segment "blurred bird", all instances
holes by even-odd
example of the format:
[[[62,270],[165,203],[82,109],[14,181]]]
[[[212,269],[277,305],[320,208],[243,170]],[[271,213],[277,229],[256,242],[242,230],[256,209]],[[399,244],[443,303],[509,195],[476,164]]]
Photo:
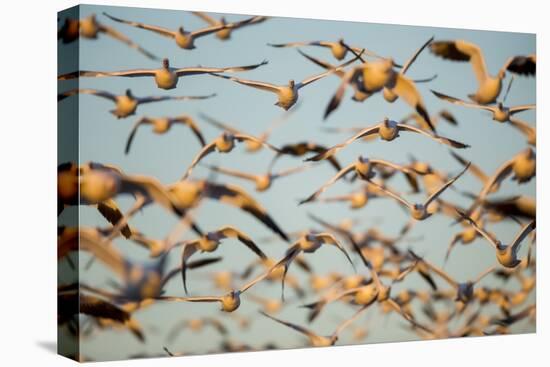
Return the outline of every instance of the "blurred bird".
[[[103,14],[112,20],[138,28],[154,32],[163,36],[173,39],[180,48],[190,50],[195,48],[195,41],[199,38],[214,33],[218,34],[218,32],[228,29],[232,30],[253,22],[257,24],[258,20],[256,16],[236,23],[222,23],[210,26],[210,27],[189,32],[181,25],[177,30],[173,30],[158,26],[145,24],[140,22],[124,20],[110,15],[104,12]]]
[[[270,172],[263,174],[252,174],[236,170],[215,166],[203,165],[206,167],[215,172],[221,173],[226,175],[243,179],[254,182],[256,191],[262,192],[268,190],[272,185],[274,180],[281,178],[286,177],[293,174],[298,173],[310,168],[310,166],[300,166],[281,171],[276,173]]]
[[[91,15],[82,19],[76,19],[66,18],[61,28],[58,30],[57,35],[58,40],[61,39],[63,43],[71,43],[80,37],[93,40],[97,39],[99,34],[105,34],[119,41],[136,50],[148,58],[154,60],[159,60],[159,58],[136,43],[120,32],[113,28],[105,25],[98,22],[95,14],[91,14]]]
[[[301,42],[279,43],[277,44],[269,43],[266,45],[277,48],[281,48],[311,46],[317,46],[326,48],[330,49],[333,56],[338,60],[342,60],[347,56],[348,50],[343,44],[343,39],[339,39],[338,41],[321,41]],[[378,58],[382,58],[373,52],[366,49],[355,47],[351,47],[355,52],[359,53],[363,52],[365,55]]]
[[[191,13],[196,15],[207,23],[213,27],[222,26],[224,27],[215,33],[215,34],[218,39],[225,41],[230,39],[233,31],[240,28],[250,25],[262,23],[268,19],[268,17],[262,16],[256,16],[237,22],[227,23],[226,19],[223,15],[219,20],[208,15],[207,13],[195,11]]]
[[[359,83],[360,89],[364,94],[365,98],[386,88],[388,89],[387,97],[389,98],[391,94],[401,98],[412,107],[422,116],[428,125],[431,125],[431,120],[424,104],[422,97],[418,91],[414,82],[401,73],[396,72],[393,68],[394,63],[392,59],[383,59],[372,62],[365,62],[361,65],[353,68],[347,72],[342,78],[340,85],[331,99],[325,110],[324,120],[338,107],[345,93],[346,86]],[[430,126],[432,131],[435,132],[435,128]]]
[[[167,190],[170,194],[173,200],[172,205],[179,211],[185,211],[198,205],[203,198],[215,200],[237,208],[252,215],[285,241],[289,241],[289,237],[285,233],[270,216],[265,208],[244,190],[240,187],[236,185],[226,184],[220,184],[204,180],[195,181],[189,180],[183,180],[167,186]]]
[[[163,134],[169,131],[174,124],[181,124],[189,127],[195,135],[203,147],[206,145],[204,138],[198,126],[192,117],[188,115],[182,115],[175,117],[158,117],[154,118],[145,116],[136,121],[128,137],[125,148],[125,154],[129,153],[131,145],[137,131],[140,126],[148,125],[152,125],[152,131],[157,134]]]
[[[337,341],[341,333],[354,321],[361,315],[366,308],[362,307],[352,317],[339,324],[333,333],[329,336],[322,336],[318,335],[312,331],[296,324],[281,320],[270,315],[262,311],[260,311],[261,314],[281,324],[293,329],[306,336],[309,340],[310,345],[314,347],[325,347],[334,345]]]
[[[166,339],[168,343],[173,343],[178,336],[186,329],[191,330],[194,334],[202,330],[207,326],[210,326],[222,336],[226,336],[229,332],[222,322],[215,318],[209,317],[202,318],[186,319],[174,324],[174,325],[167,335]]]
[[[59,75],[57,80],[68,80],[83,77],[153,77],[158,88],[168,90],[176,88],[180,77],[194,75],[227,72],[238,72],[256,69],[258,67],[267,64],[267,60],[261,63],[252,65],[220,68],[210,67],[197,67],[175,68],[170,66],[169,59],[163,59],[161,68],[153,69],[136,69],[110,72],[82,70],[65,74]]]
[[[343,253],[350,264],[355,270],[355,267],[349,255],[345,249],[332,234],[324,232],[319,233],[309,232],[301,237],[292,245],[288,248],[285,255],[273,268],[277,268],[283,265],[284,269],[282,277],[282,299],[284,299],[285,276],[290,266],[296,257],[301,253],[312,253],[319,249],[323,245],[332,245],[338,248]]]
[[[411,132],[423,135],[442,144],[448,145],[454,148],[466,148],[470,146],[451,139],[435,135],[415,127],[408,125],[399,123],[388,118],[384,118],[384,120],[377,124],[363,129],[348,139],[341,143],[336,145],[321,153],[307,159],[305,161],[318,161],[334,155],[343,148],[352,143],[367,136],[377,134],[382,140],[391,141],[400,136],[399,133],[404,131]]]
[[[529,57],[520,56],[510,57],[499,71],[496,76],[491,76],[488,72],[482,50],[475,44],[462,40],[454,40],[450,41],[436,41],[431,43],[430,48],[431,52],[436,55],[445,59],[456,61],[470,61],[478,83],[478,88],[476,92],[468,95],[471,100],[484,105],[495,102],[500,94],[502,87],[502,80],[506,77],[506,70],[519,75],[535,75],[536,71],[536,57],[533,55]]]
[[[517,255],[523,241],[536,227],[536,222],[534,220],[524,226],[513,241],[508,245],[504,244],[499,240],[495,238],[483,229],[471,218],[459,211],[458,213],[466,220],[470,223],[475,230],[489,242],[495,250],[497,259],[502,266],[509,268],[514,268],[521,262],[518,258]]]
[[[217,151],[220,153],[228,153],[232,151],[235,146],[235,142],[245,142],[249,141],[264,146],[279,154],[280,150],[272,145],[253,136],[242,134],[233,134],[229,132],[225,132],[205,146],[202,149],[195,157],[181,179],[184,180],[190,175],[194,167],[205,157],[211,153]]]
[[[361,156],[357,160],[357,161],[340,170],[337,174],[324,184],[316,191],[308,197],[299,201],[299,204],[304,204],[315,200],[330,186],[350,172],[354,171],[361,180],[369,180],[375,176],[374,168],[380,165],[389,167],[402,172],[406,174],[411,172],[408,168],[383,160],[377,159],[371,159]],[[383,189],[383,193],[387,193],[388,189]],[[375,185],[375,187],[382,187],[379,185]]]
[[[298,100],[299,95],[298,91],[302,88],[312,83],[338,71],[351,64],[357,60],[357,57],[340,65],[335,69],[311,76],[297,83],[293,80],[290,80],[287,85],[277,85],[259,81],[247,80],[225,75],[218,74],[214,71],[212,75],[233,81],[237,83],[265,91],[271,92],[276,94],[279,100],[274,104],[288,111]]]
[[[288,120],[288,119],[295,110],[294,108],[292,111],[287,111],[280,117],[274,120],[269,124],[267,129],[262,133],[257,135],[258,139],[263,142],[267,142],[273,130]],[[211,117],[203,113],[200,113],[199,116],[207,122],[213,125],[223,131],[226,131],[233,134],[247,134],[229,125]],[[251,153],[259,151],[263,146],[263,145],[254,141],[245,141],[246,150]]]
[[[297,157],[301,157],[310,152],[317,153],[325,152],[328,148],[322,145],[312,142],[307,142],[302,142],[286,144],[279,148],[280,152],[276,154],[271,162],[270,162],[268,170],[271,171],[276,162],[281,156],[286,155]],[[327,161],[337,172],[341,170],[341,166],[335,157],[329,157]]]
[[[267,257],[264,253],[253,241],[249,236],[233,226],[225,226],[215,231],[211,231],[205,234],[198,239],[186,241],[182,243],[183,248],[181,258],[181,271],[185,293],[188,294],[186,276],[187,262],[197,251],[204,252],[214,252],[220,245],[222,240],[232,238],[236,239],[252,251],[262,259],[267,259]]]
[[[431,216],[433,213],[428,210],[431,203],[435,201],[438,197],[459,179],[469,167],[469,163],[460,173],[453,178],[448,181],[443,185],[435,192],[430,195],[423,203],[416,203],[412,204],[400,196],[388,190],[377,184],[372,181],[370,181],[373,185],[377,186],[388,195],[392,197],[409,210],[412,217],[417,220],[424,220]]]
[[[442,269],[438,267],[430,262],[420,257],[410,250],[409,249],[409,253],[419,261],[423,263],[432,271],[439,276],[452,287],[456,290],[456,301],[459,301],[465,304],[472,301],[474,297],[474,286],[482,280],[486,276],[490,274],[496,270],[496,266],[493,265],[478,275],[473,281],[459,282],[457,281]]]
[[[134,96],[130,89],[126,89],[125,94],[121,95],[116,95],[105,91],[93,89],[74,89],[58,94],[58,102],[70,96],[81,94],[88,94],[93,95],[107,99],[115,103],[115,109],[108,111],[118,118],[124,118],[135,114],[138,106],[142,104],[165,101],[172,100],[201,100],[210,98],[216,96],[216,93],[203,96],[158,96],[140,97]]]

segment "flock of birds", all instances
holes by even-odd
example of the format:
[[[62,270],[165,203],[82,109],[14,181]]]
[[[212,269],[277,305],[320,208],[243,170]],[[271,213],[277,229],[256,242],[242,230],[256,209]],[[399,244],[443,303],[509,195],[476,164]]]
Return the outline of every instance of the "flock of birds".
[[[353,330],[353,341],[366,337],[366,325],[358,319],[367,309],[377,307],[382,313],[396,313],[411,330],[425,339],[508,333],[514,324],[524,319],[535,320],[536,305],[527,303],[535,287],[535,259],[531,254],[535,239],[536,199],[522,195],[496,200],[491,198],[504,181],[512,179],[519,186],[533,179],[536,173],[536,127],[515,117],[523,111],[535,109],[535,104],[509,107],[504,105],[514,77],[528,77],[536,74],[536,55],[511,56],[493,76],[486,66],[482,49],[466,40],[435,40],[431,37],[403,64],[364,48],[348,45],[344,40],[267,44],[277,48],[296,48],[305,59],[323,68],[324,72],[282,85],[242,78],[233,75],[266,66],[267,60],[253,65],[221,67],[193,66],[175,67],[165,58],[159,68],[115,71],[81,70],[58,76],[59,81],[81,78],[152,78],[159,89],[175,89],[182,77],[201,74],[275,94],[276,105],[287,111],[297,104],[300,90],[323,78],[337,77],[342,81],[325,108],[324,119],[336,111],[349,88],[353,89],[353,101],[362,102],[380,93],[389,104],[400,98],[412,108],[411,114],[399,122],[386,118],[369,126],[346,129],[326,129],[332,133],[349,133],[350,137],[329,147],[309,140],[277,146],[270,143],[270,133],[288,117],[287,113],[258,136],[249,135],[208,115],[200,115],[201,120],[221,130],[220,135],[210,140],[203,135],[199,124],[191,115],[139,118],[129,132],[124,153],[128,154],[139,129],[150,124],[154,133],[165,134],[177,123],[189,128],[201,146],[194,154],[192,162],[176,183],[164,184],[152,176],[126,173],[120,168],[103,162],[65,162],[58,166],[58,216],[66,207],[84,205],[97,208],[107,222],[104,227],[58,227],[58,259],[76,268],[71,254],[76,251],[90,253],[90,262],[97,260],[111,270],[117,281],[113,289],[79,282],[59,285],[59,324],[81,337],[100,329],[127,330],[144,342],[148,336],[134,315],[142,310],[166,302],[189,303],[217,303],[223,312],[232,314],[244,329],[256,316],[236,313],[242,302],[259,304],[261,310],[256,317],[265,317],[280,327],[303,335],[309,346],[334,346],[345,329]],[[405,74],[424,49],[446,60],[471,63],[478,85],[465,101],[433,90],[433,94],[446,103],[490,112],[495,122],[514,127],[526,140],[527,148],[515,156],[506,158],[496,172],[486,172],[457,153],[469,145],[438,134],[436,128],[439,121],[458,124],[453,115],[445,109],[435,116],[430,115],[416,84],[430,82],[435,76],[414,80]],[[316,228],[287,234],[256,198],[239,185],[220,182],[226,175],[251,183],[259,193],[269,190],[276,181],[311,170],[324,162],[332,167],[336,174],[296,205],[318,202],[347,202],[352,210],[366,206],[372,198],[394,201],[409,213],[410,218],[397,237],[389,237],[373,226],[368,230],[354,230],[355,222],[330,223],[316,215],[309,215]],[[451,236],[445,262],[457,244],[468,245],[481,238],[495,252],[495,259],[485,271],[466,280],[456,280],[441,267],[400,244],[417,221],[429,220],[434,215],[447,216],[462,228]],[[339,152],[360,141],[379,139],[390,142],[404,134],[416,134],[419,145],[423,140],[445,145],[463,169],[454,175],[417,160],[402,164],[363,155],[344,167],[337,158]],[[267,17],[254,16],[233,23],[195,12],[208,26],[199,30],[171,29],[102,14],[123,27],[134,27],[173,39],[178,47],[189,50],[201,47],[201,37],[214,37],[229,42],[233,32],[270,21]],[[287,245],[279,258],[268,257],[261,247],[273,238],[251,238],[245,229],[230,225],[202,230],[195,210],[208,199],[233,207],[245,215],[250,215]],[[220,245],[237,242],[247,247],[256,258],[241,275],[229,270],[210,273],[215,295],[188,295],[188,272],[219,262],[221,257],[207,258],[200,254],[216,252]],[[292,322],[275,316],[285,305],[285,285],[292,287],[298,300],[308,295],[317,299],[304,305],[309,325],[334,302],[348,305],[355,313],[342,321],[330,335],[321,335],[303,322]],[[96,89],[74,89],[60,92],[58,102],[79,94],[90,94],[113,101],[112,114],[120,120],[135,115],[140,104],[211,98],[216,96],[135,96],[129,88],[123,95]],[[104,34],[117,39],[148,58],[159,59],[116,29],[100,23],[94,15],[81,19],[65,19],[57,35],[63,44],[82,38],[95,39]],[[175,322],[159,355],[186,355],[167,346],[185,329],[197,332],[210,325],[225,338],[220,349],[228,351],[276,348],[276,343],[256,347],[232,341],[217,309],[212,308],[211,316]],[[265,173],[251,173],[204,163],[211,154],[229,154],[241,143],[249,154],[265,149],[274,153]],[[150,205],[158,205],[179,219],[176,227],[162,239],[151,238],[130,224],[133,216]],[[330,246],[336,247],[350,265],[323,276],[314,272],[308,261],[315,251]],[[483,184],[480,193],[462,193],[471,199],[470,207],[460,207],[441,198],[449,190],[459,191],[462,175],[473,174]],[[121,236],[148,251],[153,262],[141,263],[130,260],[112,242]],[[392,177],[403,174],[413,193],[426,193],[424,202],[413,202],[390,186]],[[395,294],[391,287],[414,272],[427,282],[427,289],[407,289]],[[519,230],[515,238],[499,238],[487,228],[487,223],[516,222]],[[345,195],[329,197],[324,192],[337,182],[360,183],[360,188]],[[249,291],[264,284],[278,282],[282,285],[281,298],[268,298]],[[477,285],[488,275],[521,285],[517,291]],[[326,47],[340,64],[320,60],[302,51],[309,47]],[[275,164],[282,156],[295,157],[300,164],[292,169],[274,171]],[[310,285],[302,284],[289,270],[293,263],[311,277]],[[178,276],[183,295],[167,295],[164,286]],[[133,197],[133,205],[124,213],[115,200],[125,194]],[[210,178],[196,178],[193,169],[199,164],[212,172]],[[179,257],[179,266],[167,270],[168,259]],[[513,74],[501,100],[507,74]],[[181,240],[183,234],[193,233],[194,239]],[[78,316],[85,315],[85,322],[80,325]],[[522,245],[530,247],[527,252],[520,252]]]

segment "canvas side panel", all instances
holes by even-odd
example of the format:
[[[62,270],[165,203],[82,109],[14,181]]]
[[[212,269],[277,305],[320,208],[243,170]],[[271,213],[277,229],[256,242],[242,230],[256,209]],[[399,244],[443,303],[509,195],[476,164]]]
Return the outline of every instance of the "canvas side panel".
[[[78,183],[75,169],[78,165],[79,149],[79,105],[78,94],[65,97],[62,93],[78,88],[79,82],[76,78],[71,80],[58,80],[57,131],[58,195],[58,254],[61,254],[59,245],[68,243],[70,233],[76,233],[74,240],[78,246],[78,231],[73,231],[78,227],[79,219],[78,205],[65,205],[69,203],[78,203]],[[59,354],[71,359],[80,360],[79,344],[79,323],[78,314],[79,304],[78,300],[79,266],[78,251],[71,251],[68,256],[58,257],[57,271],[58,287],[58,326],[57,349]],[[78,32],[79,6],[59,12],[57,25],[58,33],[58,75],[79,70],[79,43]]]

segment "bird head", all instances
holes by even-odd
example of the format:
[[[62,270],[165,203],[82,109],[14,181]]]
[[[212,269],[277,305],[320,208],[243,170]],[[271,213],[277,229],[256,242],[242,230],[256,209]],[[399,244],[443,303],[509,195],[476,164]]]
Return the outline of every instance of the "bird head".
[[[184,33],[185,35],[185,31],[183,26],[181,26],[178,28],[178,32],[183,35]]]
[[[128,98],[133,98],[133,93],[132,95],[131,89],[126,89],[125,93]]]
[[[164,69],[168,69],[170,66],[169,60],[168,58],[164,58],[162,61],[162,65]]]
[[[226,131],[222,133],[222,139],[227,142],[229,142],[233,141],[234,137],[235,136],[231,133]]]
[[[294,88],[295,86],[295,81],[293,80],[289,80],[288,84],[290,88]]]

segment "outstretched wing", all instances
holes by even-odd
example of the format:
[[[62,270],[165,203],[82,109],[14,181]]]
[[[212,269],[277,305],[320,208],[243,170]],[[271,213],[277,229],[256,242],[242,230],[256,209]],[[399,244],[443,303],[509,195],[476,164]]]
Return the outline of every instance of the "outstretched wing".
[[[313,201],[320,195],[330,186],[351,171],[355,169],[355,163],[349,165],[341,170],[334,176],[328,181],[324,184],[316,191],[308,197],[307,198],[300,201],[299,204],[302,204]]]
[[[151,122],[148,118],[144,117],[136,121],[136,122],[132,128],[128,136],[125,148],[125,154],[129,154],[130,149],[133,141],[135,137],[137,131],[139,127],[143,124],[151,123]]]
[[[263,251],[258,247],[248,235],[234,227],[230,226],[226,226],[216,231],[224,237],[229,238],[236,238],[251,250],[262,259],[267,259],[267,257]]]
[[[181,180],[185,180],[191,173],[194,167],[206,156],[211,153],[215,151],[216,144],[214,140],[212,142],[203,147],[199,153],[197,154],[188,168],[181,179]]]
[[[211,67],[189,67],[177,69],[176,68],[175,73],[179,76],[192,75],[210,73],[234,72],[238,72],[252,70],[269,63],[265,60],[260,63],[251,65],[239,66],[219,68]],[[220,77],[224,77],[231,78],[223,75],[211,74]]]
[[[138,28],[143,29],[154,32],[163,36],[173,38],[176,36],[176,32],[170,30],[162,27],[152,25],[148,25],[143,23],[132,21],[125,20],[110,15],[105,12],[102,13],[110,19],[117,22],[122,23]]]

